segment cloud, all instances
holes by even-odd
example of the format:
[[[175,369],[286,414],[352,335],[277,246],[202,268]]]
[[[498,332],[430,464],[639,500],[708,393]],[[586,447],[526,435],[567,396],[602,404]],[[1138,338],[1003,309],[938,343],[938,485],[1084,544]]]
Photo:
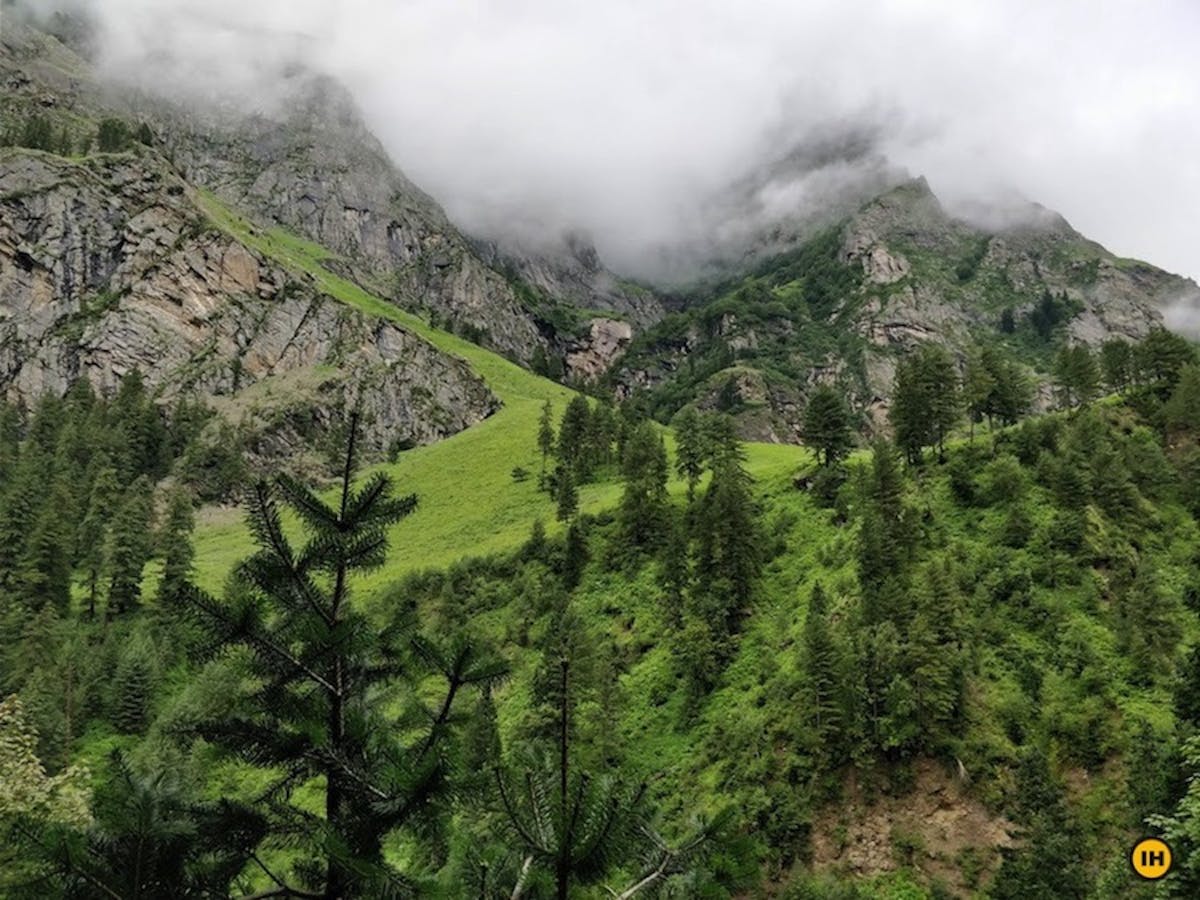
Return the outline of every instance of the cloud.
[[[301,62],[344,80],[400,166],[468,229],[490,235],[514,233],[526,240],[575,228],[593,234],[603,255],[625,268],[646,270],[687,246],[714,240],[781,212],[810,212],[830,186],[879,175],[881,158],[927,179],[956,208],[1014,191],[1064,214],[1078,228],[1116,251],[1200,277],[1200,53],[1200,6],[1192,0],[856,0],[607,0],[603,4],[548,0],[255,0],[75,0],[88,3],[103,27],[102,58],[109,71],[196,92],[222,88],[265,105],[276,73]],[[806,150],[867,135],[870,147],[847,160],[761,173]],[[749,207],[735,215],[727,202],[736,185],[758,185]]]
[[[1167,327],[1194,340],[1200,341],[1200,290],[1191,290],[1185,292],[1165,305],[1163,309],[1163,318]]]

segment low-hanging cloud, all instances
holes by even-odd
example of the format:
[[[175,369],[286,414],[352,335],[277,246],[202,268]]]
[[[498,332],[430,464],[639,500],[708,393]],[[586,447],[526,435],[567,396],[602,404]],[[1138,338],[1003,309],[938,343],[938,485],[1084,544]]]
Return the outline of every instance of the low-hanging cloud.
[[[1200,277],[1200,5],[1191,0],[855,0],[610,0],[598,4],[551,0],[254,0],[72,0],[88,7],[101,27],[100,58],[109,72],[155,85],[233,93],[265,101],[277,72],[301,62],[343,80],[398,163],[466,228],[487,236],[552,237],[570,228],[591,233],[604,257],[629,270],[646,272],[684,247],[719,242],[719,230],[740,234],[775,215],[810,214],[831,187],[901,168],[927,177],[940,196],[961,207],[1014,192],[1062,212],[1076,227],[1119,252]],[[796,150],[865,137],[865,145],[842,157],[786,167]],[[739,214],[727,204],[738,184],[750,188]]]

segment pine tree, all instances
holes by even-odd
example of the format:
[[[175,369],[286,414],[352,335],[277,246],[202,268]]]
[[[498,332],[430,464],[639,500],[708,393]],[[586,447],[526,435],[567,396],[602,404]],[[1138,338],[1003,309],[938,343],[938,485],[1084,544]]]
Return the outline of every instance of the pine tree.
[[[1088,404],[1097,396],[1099,382],[1099,372],[1092,351],[1085,345],[1079,344],[1063,348],[1056,357],[1055,370],[1055,377],[1060,389],[1061,403],[1064,408],[1077,408]]]
[[[546,464],[549,457],[555,450],[555,437],[552,422],[552,407],[550,401],[546,400],[541,411],[537,441],[538,449],[541,456],[541,472],[538,485],[544,490],[546,481]]]
[[[851,446],[850,414],[840,393],[831,387],[822,385],[815,390],[809,400],[805,410],[802,431],[803,441],[815,450],[820,465],[829,466],[842,458]]]
[[[156,673],[155,650],[147,637],[138,635],[124,645],[121,651],[111,687],[111,718],[114,725],[121,731],[128,734],[142,733],[148,724],[155,689]]]
[[[19,591],[29,608],[36,610],[48,605],[61,612],[66,612],[70,603],[71,565],[71,550],[75,541],[69,511],[75,508],[69,482],[57,477],[26,539],[16,575]]]
[[[184,596],[210,627],[217,645],[247,647],[250,679],[260,686],[236,715],[212,722],[202,730],[211,740],[255,762],[270,761],[282,775],[267,794],[280,800],[271,805],[270,830],[290,841],[311,840],[310,855],[321,860],[324,884],[318,895],[331,900],[348,896],[386,896],[406,890],[406,883],[384,858],[383,840],[391,832],[437,816],[450,773],[443,745],[454,732],[454,710],[469,688],[491,685],[504,669],[463,635],[439,642],[413,635],[405,619],[382,631],[350,603],[355,576],[385,564],[388,528],[416,508],[416,496],[394,497],[389,477],[378,473],[356,489],[353,482],[357,423],[352,417],[340,484],[340,499],[331,506],[289,476],[256,485],[249,509],[251,528],[260,550],[237,569],[241,587],[223,604],[191,587]],[[428,679],[400,705],[376,702],[402,673],[417,673],[423,668],[433,673],[445,690],[435,707],[423,708]],[[324,818],[283,801],[290,785],[322,777]],[[296,514],[310,538],[297,550],[282,530],[281,500]],[[419,706],[417,717],[398,724],[389,715],[397,707]]]
[[[611,772],[610,766],[603,775],[593,776],[578,765],[573,749],[571,661],[563,657],[557,667],[559,705],[555,754],[528,757],[520,772],[512,775],[497,767],[497,785],[508,824],[521,847],[525,859],[510,897],[522,898],[532,869],[549,873],[557,900],[567,900],[572,886],[595,883],[617,866],[637,869],[631,886],[612,895],[627,900],[644,890],[653,889],[672,875],[685,870],[691,859],[722,829],[729,816],[723,813],[699,826],[681,842],[671,845],[651,828],[646,804],[647,786],[644,782],[631,784]]]
[[[1180,369],[1176,385],[1163,411],[1166,422],[1169,428],[1200,433],[1200,364],[1187,364]]]
[[[1153,328],[1134,349],[1134,367],[1143,382],[1159,393],[1165,399],[1174,388],[1183,366],[1197,361],[1196,351],[1187,340],[1163,328]]]
[[[890,416],[898,445],[912,464],[919,464],[924,446],[937,447],[939,459],[944,459],[944,440],[958,416],[958,380],[953,361],[945,349],[936,345],[924,345],[914,353],[902,359],[897,367]]]
[[[822,759],[834,758],[841,720],[841,714],[837,700],[838,682],[838,667],[837,650],[831,635],[827,599],[823,588],[818,581],[811,594],[803,632],[803,660],[807,689],[806,717],[811,730],[815,753]]]
[[[556,471],[555,477],[557,510],[555,515],[559,521],[566,522],[573,520],[578,510],[578,495],[575,485],[575,481],[571,468],[561,464]]]
[[[1025,751],[1018,768],[1015,818],[1021,826],[1021,841],[1017,846],[1002,851],[1004,859],[991,888],[990,895],[998,900],[1026,900],[1030,898],[1081,898],[1089,896],[1090,880],[1086,867],[1087,854],[1083,836],[1066,803],[1064,790],[1051,773],[1045,753],[1035,746]]]
[[[1106,389],[1114,393],[1123,393],[1131,384],[1133,372],[1133,348],[1128,342],[1120,338],[1110,338],[1103,343],[1100,349],[1100,369]]]
[[[152,509],[151,487],[146,477],[142,476],[132,483],[122,497],[111,522],[106,549],[105,564],[109,579],[107,602],[107,613],[110,618],[130,612],[140,604],[143,571],[152,553],[151,529]]]
[[[991,402],[996,390],[996,380],[982,352],[977,350],[968,356],[963,381],[963,399],[971,429],[970,436],[973,441],[975,424],[989,416],[992,406]]]
[[[565,588],[569,591],[574,590],[580,582],[589,557],[589,553],[585,531],[577,518],[568,525],[563,556],[562,577]]]
[[[623,547],[635,552],[656,546],[661,542],[667,510],[667,495],[668,463],[666,449],[662,438],[649,422],[641,422],[633,431],[626,442],[622,459],[622,473],[624,477],[624,488],[618,511]]]
[[[590,427],[591,410],[587,399],[581,395],[575,395],[568,404],[564,412],[560,425],[557,444],[559,460],[565,468],[570,470],[576,483],[582,484],[587,482],[590,476],[591,456],[589,452],[588,439]]]
[[[735,633],[742,614],[749,604],[762,564],[762,540],[751,488],[752,480],[740,463],[740,451],[722,456],[716,462],[711,481],[698,510],[696,530],[697,538],[696,571],[698,583],[704,586],[705,599],[695,598],[709,607],[710,620],[723,636]]]
[[[694,407],[688,405],[675,417],[674,424],[676,443],[676,472],[687,481],[687,494],[689,504],[693,502],[697,485],[703,473],[708,452],[702,420]]]
[[[194,517],[191,497],[185,490],[177,488],[169,495],[166,518],[158,538],[158,551],[163,559],[163,569],[158,591],[158,598],[160,603],[176,599],[191,577],[194,552],[190,539],[194,523]]]
[[[672,521],[668,538],[663,557],[659,580],[662,597],[664,620],[671,629],[681,628],[686,600],[691,582],[691,569],[690,550],[687,531],[683,521],[677,519]]]
[[[87,584],[89,617],[94,619],[100,582],[107,558],[107,550],[109,543],[109,517],[119,495],[116,470],[109,466],[102,466],[95,477],[86,509],[77,537],[76,557]]]

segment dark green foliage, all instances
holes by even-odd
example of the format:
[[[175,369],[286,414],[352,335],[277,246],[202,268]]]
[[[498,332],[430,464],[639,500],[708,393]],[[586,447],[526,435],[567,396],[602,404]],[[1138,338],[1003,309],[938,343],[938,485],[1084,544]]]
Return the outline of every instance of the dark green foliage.
[[[1171,429],[1189,431],[1196,433],[1200,432],[1200,364],[1190,363],[1179,369],[1177,382],[1163,411],[1167,426]]]
[[[112,519],[107,541],[104,565],[108,573],[107,614],[110,618],[131,612],[140,602],[143,571],[153,552],[152,533],[152,498],[150,482],[143,476],[132,483],[121,496]]]
[[[575,479],[570,468],[566,466],[559,466],[556,470],[554,478],[556,502],[556,516],[559,521],[566,522],[571,521],[575,516],[578,510],[578,495],[575,483]]]
[[[159,603],[166,603],[178,598],[191,576],[194,553],[190,538],[194,523],[194,517],[191,496],[184,490],[177,489],[169,495],[166,516],[158,537],[158,551],[163,560],[163,569],[158,591]]]
[[[1132,345],[1126,341],[1119,338],[1112,338],[1105,341],[1100,348],[1100,359],[1099,364],[1104,385],[1111,392],[1117,393],[1126,391],[1131,384],[1134,376],[1134,354]]]
[[[667,517],[667,498],[668,462],[666,449],[661,435],[648,421],[635,426],[624,444],[621,463],[624,487],[618,511],[623,545],[634,553],[656,548],[661,542]]]
[[[957,419],[959,411],[958,375],[953,361],[945,349],[936,345],[926,345],[900,360],[897,366],[890,418],[895,431],[897,444],[912,464],[919,463],[924,447],[937,447],[939,458],[943,456],[946,435]]]
[[[816,389],[810,397],[805,410],[802,432],[804,442],[815,450],[820,465],[828,466],[836,462],[846,454],[852,445],[850,413],[841,393],[830,386],[822,385]]]
[[[128,125],[122,120],[111,118],[106,118],[100,122],[97,137],[97,144],[100,153],[119,153],[128,150],[134,142],[134,137],[131,133]]]
[[[351,422],[339,499],[331,506],[294,480],[284,477],[256,486],[249,513],[259,552],[239,567],[239,588],[223,603],[192,589],[187,598],[210,628],[215,645],[245,647],[254,690],[233,715],[209,722],[202,730],[210,740],[250,760],[275,765],[282,776],[270,793],[274,795],[297,777],[323,777],[324,819],[286,803],[273,805],[268,829],[277,835],[304,835],[310,859],[321,860],[320,872],[296,871],[298,881],[317,881],[325,898],[353,895],[379,896],[406,889],[405,879],[383,860],[383,841],[388,834],[438,812],[432,800],[447,789],[450,774],[442,748],[455,729],[451,716],[468,687],[488,685],[503,671],[463,634],[442,644],[412,635],[404,620],[381,632],[350,604],[353,576],[384,564],[387,546],[386,529],[415,509],[416,496],[394,497],[388,477],[378,474],[356,489],[353,483],[355,422]],[[444,687],[441,701],[423,712],[421,728],[399,728],[388,708],[373,702],[378,691],[395,682],[402,671],[419,668],[427,670]],[[300,518],[310,538],[296,550],[282,531],[280,500]]]
[[[804,735],[812,744],[811,753],[825,761],[836,759],[842,723],[842,712],[838,694],[838,685],[841,667],[837,649],[831,633],[830,616],[825,592],[819,581],[814,587],[810,598],[803,631],[803,663],[806,676],[806,702],[803,709],[807,727]]]
[[[576,395],[567,405],[560,424],[557,444],[559,457],[563,464],[583,482],[589,478],[594,460],[588,440],[591,409],[587,399],[581,395]]]
[[[110,719],[119,730],[130,734],[143,732],[149,722],[157,678],[155,649],[144,634],[137,634],[122,647],[110,688]]]
[[[1141,382],[1153,388],[1164,398],[1170,395],[1178,380],[1181,370],[1189,363],[1196,362],[1197,357],[1195,348],[1181,336],[1162,328],[1154,328],[1134,349],[1134,364]]]
[[[1043,341],[1049,341],[1060,326],[1071,319],[1079,308],[1069,300],[1065,292],[1055,296],[1047,289],[1043,293],[1035,307],[1028,315],[1029,322],[1037,336]]]
[[[1083,898],[1089,895],[1090,881],[1085,866],[1085,846],[1078,826],[1066,805],[1063,788],[1051,773],[1044,752],[1037,748],[1030,748],[1022,757],[1017,775],[1016,818],[1022,829],[1020,847],[1004,851],[1004,861],[988,894],[996,900],[1030,900],[1034,898]]]
[[[1056,358],[1055,367],[1055,378],[1059,389],[1060,401],[1063,408],[1076,408],[1087,404],[1097,397],[1100,375],[1095,358],[1088,345],[1076,344],[1062,349]]]
[[[94,800],[95,824],[85,833],[73,833],[60,828],[45,829],[35,836],[38,852],[54,875],[48,880],[63,891],[61,896],[73,898],[124,898],[128,900],[156,900],[163,897],[200,898],[228,895],[229,886],[250,861],[251,852],[263,834],[262,818],[247,808],[230,800],[204,802],[190,794],[177,773],[160,766],[150,774],[136,773],[126,759],[115,753]],[[41,883],[29,897],[48,897],[52,885]]]
[[[675,418],[673,424],[676,437],[676,472],[687,481],[689,503],[694,499],[695,491],[704,470],[705,461],[708,457],[707,437],[704,430],[703,421],[694,406],[688,405]]]
[[[539,421],[539,428],[537,438],[537,444],[541,457],[541,478],[544,482],[546,472],[546,465],[549,457],[555,450],[555,435],[552,424],[552,407],[548,399],[543,406]]]

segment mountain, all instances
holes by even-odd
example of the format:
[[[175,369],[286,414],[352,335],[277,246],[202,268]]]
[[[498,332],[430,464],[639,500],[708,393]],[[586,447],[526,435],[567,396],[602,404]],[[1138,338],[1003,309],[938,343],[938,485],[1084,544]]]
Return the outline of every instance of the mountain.
[[[766,252],[746,265],[746,271],[693,288],[687,308],[640,334],[609,376],[619,396],[636,398],[663,421],[687,403],[735,412],[745,438],[796,442],[807,396],[815,384],[837,384],[867,418],[866,427],[881,426],[889,403],[897,359],[924,341],[948,346],[961,361],[977,343],[996,344],[1021,361],[1042,388],[1042,406],[1049,400],[1046,385],[1056,349],[1066,342],[1097,346],[1110,337],[1137,341],[1162,322],[1162,309],[1186,293],[1200,295],[1197,284],[1138,261],[1118,258],[1074,230],[1062,217],[1030,203],[1006,211],[1003,226],[975,225],[948,213],[923,178],[903,182],[783,252]]]
[[[1200,676],[1200,353],[1159,326],[1161,307],[1197,290],[1193,283],[1104,251],[1051,212],[1026,204],[954,215],[921,179],[901,178],[854,139],[796,151],[719,198],[737,241],[718,240],[697,284],[655,286],[612,273],[580,232],[532,244],[467,236],[389,160],[337,85],[298,68],[254,116],[205,100],[171,102],[97,80],[86,59],[88,29],[60,21],[63,40],[6,20],[0,46],[0,709],[0,897],[599,897],[1139,898],[1156,889],[1130,871],[1129,847],[1153,833],[1179,854],[1167,893],[1200,896]],[[952,364],[985,356],[1006,379],[1018,367],[1040,387],[1039,405],[969,420],[948,399],[964,387]],[[896,442],[859,440],[886,433],[894,373],[910,351],[933,343],[949,355],[919,353]],[[818,447],[800,446],[797,428],[819,383],[824,413]],[[791,190],[815,170],[830,191]],[[868,180],[846,185],[843,170],[866,168]]]

